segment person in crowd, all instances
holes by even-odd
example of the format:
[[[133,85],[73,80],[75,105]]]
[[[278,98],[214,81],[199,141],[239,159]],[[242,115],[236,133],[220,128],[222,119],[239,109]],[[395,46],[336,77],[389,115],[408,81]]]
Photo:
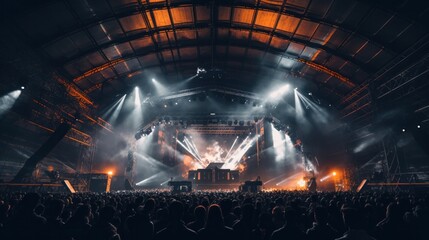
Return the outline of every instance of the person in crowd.
[[[269,240],[273,231],[275,230],[275,227],[273,223],[271,214],[267,212],[263,212],[265,213],[261,213],[256,227],[252,232],[252,239],[257,240]]]
[[[158,232],[155,236],[155,240],[167,240],[176,239],[197,240],[197,233],[191,229],[187,228],[182,220],[182,218],[184,211],[184,207],[182,203],[178,201],[173,201],[169,207],[169,222],[168,226],[164,229]]]
[[[154,235],[154,226],[150,218],[150,215],[153,211],[155,207],[155,202],[153,198],[149,198],[141,209],[137,209],[137,213],[126,220],[125,226],[125,230],[127,237],[127,239],[132,240],[140,240],[138,239],[152,240]]]
[[[342,214],[345,227],[346,226],[347,230],[342,237],[335,239],[338,240],[353,240],[357,239],[364,240],[372,240],[376,239],[372,237],[363,229],[362,217],[358,210],[354,208],[349,208],[347,207],[342,209]],[[397,238],[392,238],[395,239]]]
[[[376,229],[376,234],[378,239],[383,240],[399,238],[400,239],[406,239],[410,234],[408,227],[403,219],[403,215],[399,207],[396,203],[393,202],[388,205],[385,218],[377,224]]]
[[[121,240],[120,236],[117,232],[117,229],[112,223],[115,213],[115,208],[112,206],[106,206],[102,208],[101,207],[98,220],[91,228],[89,235],[89,239],[94,240]]]
[[[216,204],[212,204],[209,208],[207,216],[207,220],[206,224],[204,228],[198,231],[198,238],[202,240],[232,240],[233,238],[233,230],[230,228],[225,226],[224,221],[224,220],[220,206]]]
[[[35,239],[42,239],[44,227],[46,223],[46,219],[43,217],[35,213],[35,207],[39,204],[41,197],[38,193],[27,193],[22,199],[16,210],[12,216],[11,215],[10,221],[6,223],[5,230],[5,234],[4,239],[22,240]]]
[[[299,222],[299,216],[298,212],[294,209],[288,206],[285,210],[285,221],[286,219],[285,225],[281,228],[277,230],[272,233],[271,240],[281,240],[286,239],[291,240],[306,239],[306,237],[305,233],[300,230],[298,226]]]
[[[306,233],[309,240],[331,240],[336,238],[339,237],[338,231],[332,228],[328,223],[328,212],[326,208],[319,206],[315,208],[314,213],[314,218],[313,227],[309,228]]]
[[[91,214],[91,206],[87,204],[83,204],[78,206],[74,214],[66,223],[64,227],[65,234],[67,238],[67,239],[84,240],[88,239],[91,226],[89,223],[89,219]]]
[[[43,235],[45,240],[58,240],[65,239],[65,234],[64,223],[60,217],[63,211],[64,207],[64,203],[62,200],[58,199],[54,199],[50,201],[49,201],[45,210],[46,223],[44,227]]]
[[[188,228],[197,232],[205,226],[206,212],[206,210],[201,204],[194,209],[194,212],[195,220],[187,224],[187,226]]]
[[[252,230],[254,229],[255,225],[253,219],[254,208],[252,204],[248,203],[247,203],[242,206],[241,211],[241,217],[233,226],[233,228],[236,238],[250,239],[252,236]]]

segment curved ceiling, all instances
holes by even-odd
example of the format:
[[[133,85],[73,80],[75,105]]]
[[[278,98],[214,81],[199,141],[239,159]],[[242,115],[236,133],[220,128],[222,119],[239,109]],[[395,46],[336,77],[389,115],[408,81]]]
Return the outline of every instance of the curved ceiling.
[[[218,82],[243,90],[249,90],[258,85],[262,79],[301,79],[318,87],[321,93],[331,100],[339,100],[391,61],[408,49],[418,40],[429,33],[424,23],[428,20],[428,4],[424,1],[389,1],[388,5],[385,1],[325,0],[295,0],[191,1],[181,0],[173,1],[147,0],[65,0],[61,1],[34,1],[29,5],[12,3],[7,14],[12,26],[18,29],[32,46],[53,65],[58,72],[85,92],[95,100],[121,91],[138,79],[146,81],[155,76],[171,83],[194,75],[198,67],[222,69],[229,77]]]

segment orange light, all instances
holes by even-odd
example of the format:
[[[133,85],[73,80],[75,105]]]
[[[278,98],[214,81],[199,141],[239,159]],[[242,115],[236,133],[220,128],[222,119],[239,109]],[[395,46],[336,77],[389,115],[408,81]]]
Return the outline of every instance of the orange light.
[[[331,174],[334,176],[338,175],[337,174],[335,171]]]
[[[112,171],[108,171],[107,175],[108,174],[110,176],[114,175],[113,174],[113,172]]]
[[[302,179],[298,181],[298,186],[300,187],[304,187],[305,185],[305,181]]]

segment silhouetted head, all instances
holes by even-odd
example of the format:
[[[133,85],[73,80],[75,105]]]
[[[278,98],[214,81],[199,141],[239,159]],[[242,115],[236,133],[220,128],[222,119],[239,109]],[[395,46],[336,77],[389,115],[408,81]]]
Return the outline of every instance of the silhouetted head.
[[[244,204],[241,209],[241,218],[243,219],[250,220],[252,219],[254,210],[253,205],[249,204]]]
[[[314,217],[315,221],[319,224],[326,224],[328,220],[328,212],[326,208],[319,206],[315,208],[314,213]]]
[[[75,213],[74,216],[75,217],[79,219],[86,218],[88,218],[90,216],[91,210],[91,206],[87,204],[83,205],[81,205],[77,208]]]
[[[346,227],[347,227],[350,229],[360,229],[361,227],[361,217],[357,209],[351,208],[343,208],[342,211],[343,220]]]
[[[201,205],[198,206],[194,209],[194,213],[196,220],[202,221],[200,220],[204,221],[206,214],[206,209]]]
[[[298,222],[299,218],[299,214],[298,213],[295,209],[289,207],[285,209],[285,216],[286,224],[289,225],[294,225]]]
[[[183,214],[184,208],[183,204],[181,202],[177,201],[173,201],[170,205],[169,207],[169,211],[170,221],[172,222],[176,222],[181,220]]]
[[[155,200],[153,198],[149,198],[145,203],[144,207],[144,211],[148,213],[153,211],[155,207]]]
[[[23,198],[21,202],[21,205],[24,210],[29,210],[33,211],[38,204],[41,198],[39,194],[35,193],[27,193]]]
[[[100,221],[111,222],[113,218],[116,211],[114,207],[112,206],[106,206],[102,208],[101,208],[99,217]]]
[[[222,213],[222,211],[219,205],[215,204],[213,204],[209,207],[206,225],[206,228],[211,229],[216,229],[224,227],[224,221]]]
[[[45,212],[46,217],[49,218],[56,219],[60,216],[63,211],[64,207],[64,203],[63,201],[59,199],[56,199],[51,201],[47,204]]]

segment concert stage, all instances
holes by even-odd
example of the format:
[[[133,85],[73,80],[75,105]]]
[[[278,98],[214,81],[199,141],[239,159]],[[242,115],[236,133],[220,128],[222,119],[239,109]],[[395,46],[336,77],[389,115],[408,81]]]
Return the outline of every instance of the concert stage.
[[[208,189],[226,189],[230,190],[234,189],[238,189],[240,183],[239,170],[223,169],[222,170],[222,166],[224,166],[224,163],[219,163],[213,162],[208,165],[205,169],[192,170],[188,172],[188,180],[191,181],[195,189],[201,190]]]

